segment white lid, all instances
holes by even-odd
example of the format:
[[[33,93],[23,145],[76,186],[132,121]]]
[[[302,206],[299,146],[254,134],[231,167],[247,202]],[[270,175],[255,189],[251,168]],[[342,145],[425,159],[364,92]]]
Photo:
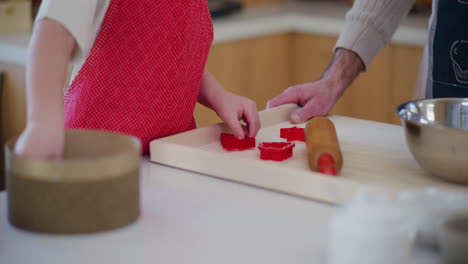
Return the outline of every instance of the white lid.
[[[403,211],[396,203],[389,198],[385,191],[377,187],[366,187],[358,192],[355,198],[338,211],[334,219],[334,224],[336,228],[343,230],[367,233],[381,234],[399,232],[409,232],[413,230],[412,226],[405,221],[404,209]]]

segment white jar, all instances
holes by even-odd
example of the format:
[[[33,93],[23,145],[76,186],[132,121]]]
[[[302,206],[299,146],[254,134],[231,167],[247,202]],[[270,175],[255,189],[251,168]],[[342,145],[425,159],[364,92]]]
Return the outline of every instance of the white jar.
[[[438,232],[442,223],[450,216],[460,211],[467,210],[468,208],[468,197],[465,193],[448,189],[434,188],[427,188],[423,189],[406,190],[399,193],[398,200],[401,208],[403,208],[408,219],[417,229],[417,241],[420,245],[430,247],[438,247]]]
[[[415,231],[413,227],[406,222],[402,211],[395,202],[389,200],[383,191],[376,189],[368,189],[361,192],[347,205],[339,209],[333,218],[331,225],[331,233],[329,249],[329,264],[385,264],[406,263],[413,243]]]

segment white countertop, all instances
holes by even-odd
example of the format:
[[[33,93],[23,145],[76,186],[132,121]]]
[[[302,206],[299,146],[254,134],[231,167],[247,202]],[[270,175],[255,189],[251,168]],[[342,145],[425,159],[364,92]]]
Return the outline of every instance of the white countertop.
[[[350,6],[328,1],[298,2],[286,2],[281,4],[271,5],[264,5],[252,8],[246,8],[241,12],[231,16],[220,18],[214,20],[215,35],[214,44],[278,33],[287,32],[295,32],[335,36],[339,35],[344,25],[344,17]],[[428,15],[411,15],[403,21],[393,38],[392,43],[410,45],[423,46],[426,40]],[[0,35],[0,61],[19,64],[24,64],[26,60],[26,51],[30,37],[29,33],[15,36]]]
[[[7,213],[5,192],[0,193],[0,264],[20,264],[27,263],[44,264],[121,263],[220,264],[258,263],[273,264],[327,263],[328,223],[335,209],[332,206],[221,180],[151,163],[145,159],[142,163],[141,183],[142,191],[142,215],[136,223],[118,230],[98,234],[74,236],[41,235],[18,230],[9,225],[6,218]],[[412,256],[410,264],[440,264],[438,256],[431,251],[416,250]]]
[[[149,162],[148,159],[142,159],[141,196],[142,215],[137,222],[127,227],[113,231],[89,235],[71,236],[42,235],[22,231],[14,228],[7,221],[6,192],[0,192],[0,264],[18,264],[29,263],[42,264],[107,263],[118,264],[122,263],[219,264],[241,263],[272,264],[308,264],[312,263],[326,264],[329,221],[336,209],[331,205],[311,200],[307,200],[214,178]],[[362,140],[371,144],[375,141],[369,135],[377,134],[384,136],[395,132],[388,124],[364,127],[364,123],[355,120],[355,125],[370,133],[355,135],[357,141]],[[415,248],[408,264],[441,264],[439,257],[435,252]],[[341,133],[351,133],[345,129]],[[337,127],[342,125],[337,120]]]

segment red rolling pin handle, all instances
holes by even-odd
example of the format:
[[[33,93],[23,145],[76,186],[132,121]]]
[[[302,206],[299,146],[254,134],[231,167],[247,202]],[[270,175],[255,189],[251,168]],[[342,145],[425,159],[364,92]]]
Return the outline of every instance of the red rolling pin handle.
[[[331,175],[338,175],[343,165],[343,160],[339,145],[335,127],[332,121],[325,117],[313,117],[308,123],[305,129],[309,167],[313,171],[319,172]]]
[[[320,173],[329,174],[327,175],[337,176],[338,173],[335,165],[335,161],[333,157],[330,153],[323,153],[321,154],[320,154],[317,160],[318,169]]]

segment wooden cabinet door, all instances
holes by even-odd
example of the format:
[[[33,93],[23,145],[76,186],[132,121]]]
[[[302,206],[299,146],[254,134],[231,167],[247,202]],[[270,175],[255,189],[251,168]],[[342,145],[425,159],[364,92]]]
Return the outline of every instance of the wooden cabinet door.
[[[3,148],[7,140],[18,137],[24,128],[25,124],[26,116],[25,87],[25,67],[21,65],[9,64],[0,62],[0,71],[4,72],[3,79],[3,86],[1,91],[0,102],[1,115],[0,122],[0,141],[2,148],[0,155],[1,162],[0,163],[1,168],[0,173],[0,192],[5,188],[4,183],[4,153]]]
[[[292,35],[291,50],[291,73],[293,84],[300,84],[310,82],[319,79],[322,73],[329,63],[332,56],[333,48],[336,42],[336,37],[332,37],[306,34],[296,33]]]
[[[2,117],[2,135],[3,137],[2,142],[18,136],[24,129],[26,121],[26,101],[25,89],[26,85],[25,80],[25,66],[23,65],[9,64],[0,62],[0,69],[4,71],[4,82],[2,98],[2,107],[1,111]]]
[[[4,191],[6,183],[5,180],[5,162],[4,151],[0,151],[0,191]],[[0,109],[2,109],[2,107],[3,99],[2,101],[3,95],[4,77],[4,73],[0,67]],[[3,117],[0,113],[0,142],[4,143],[3,142]],[[3,148],[3,143],[2,146]]]
[[[390,122],[394,124],[401,124],[400,119],[396,113],[395,109],[401,104],[405,102],[413,99],[414,91],[418,76],[421,59],[423,52],[423,48],[414,46],[392,45],[392,81],[391,102],[391,106],[393,110],[391,114],[391,118]]]
[[[241,3],[247,6],[250,6],[258,4],[266,4],[277,3],[281,1],[279,0],[242,0]]]

